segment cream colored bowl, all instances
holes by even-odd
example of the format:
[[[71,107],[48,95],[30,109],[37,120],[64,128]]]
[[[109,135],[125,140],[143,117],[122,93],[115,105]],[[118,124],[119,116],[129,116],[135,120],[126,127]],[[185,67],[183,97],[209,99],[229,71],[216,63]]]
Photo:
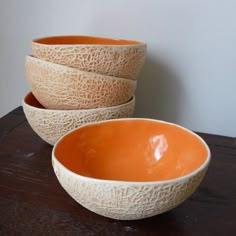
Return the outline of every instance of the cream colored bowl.
[[[210,152],[208,147],[204,141],[197,135],[186,129],[177,125],[157,120],[132,118],[130,119],[118,119],[94,123],[80,127],[61,138],[55,145],[52,154],[52,162],[55,173],[61,185],[68,193],[73,198],[84,207],[98,214],[115,219],[126,220],[135,220],[153,216],[171,210],[183,202],[196,190],[203,178],[207,170],[210,160]]]
[[[35,98],[31,92],[24,97],[23,102],[23,109],[26,117],[29,123],[32,128],[43,140],[52,145],[61,137],[68,132],[84,124],[99,121],[110,119],[131,117],[133,113],[135,105],[135,97],[133,96],[130,101],[124,104],[107,108],[88,109],[82,110],[53,110],[45,109]]]
[[[88,36],[56,36],[52,37],[46,37],[33,40],[32,45],[32,52],[35,57],[55,63],[83,70],[97,73],[107,75],[129,79],[136,79],[144,63],[146,54],[146,46],[144,43],[135,41],[128,40],[103,38]]]
[[[137,81],[102,75],[83,71],[45,61],[27,55],[26,60],[26,77],[32,92],[39,102],[45,107],[49,109],[86,109],[106,107],[119,105],[125,103],[131,99],[136,89]]]

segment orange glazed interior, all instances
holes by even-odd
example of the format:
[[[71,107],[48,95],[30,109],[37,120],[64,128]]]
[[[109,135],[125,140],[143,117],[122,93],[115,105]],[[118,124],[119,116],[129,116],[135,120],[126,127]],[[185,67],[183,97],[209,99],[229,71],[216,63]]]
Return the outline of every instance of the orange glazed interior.
[[[26,104],[27,104],[34,107],[38,108],[45,109],[38,101],[34,96],[32,93],[32,92],[30,93],[26,96],[24,100]]]
[[[56,45],[59,44],[86,44],[105,45],[126,45],[143,44],[143,43],[136,41],[131,40],[115,39],[104,38],[88,36],[53,36],[55,37],[50,37],[42,38],[34,40],[34,42],[42,44]]]
[[[209,154],[206,145],[195,135],[177,126],[157,121],[141,119],[132,120],[117,120],[86,126],[78,129],[61,139],[55,148],[54,153],[58,161],[68,169],[80,175],[99,179],[127,181],[152,181],[169,180],[186,175],[197,169],[206,161]]]

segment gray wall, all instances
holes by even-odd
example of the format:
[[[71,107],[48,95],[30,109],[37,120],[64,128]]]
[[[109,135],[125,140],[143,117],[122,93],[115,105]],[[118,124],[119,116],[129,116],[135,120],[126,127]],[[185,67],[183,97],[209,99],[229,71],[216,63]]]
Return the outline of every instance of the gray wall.
[[[148,44],[148,55],[146,63],[140,76],[137,92],[136,116],[156,118],[174,122],[194,130],[232,136],[236,136],[236,111],[235,107],[236,99],[236,16],[235,12],[236,6],[236,1],[232,0],[219,1],[215,0],[129,0],[114,1],[110,0],[43,0],[39,1],[25,0],[18,1],[10,0],[0,0],[0,7],[0,117],[21,104],[21,99],[29,89],[24,77],[24,58],[26,54],[30,54],[30,39],[49,35],[76,34],[93,35],[132,39],[144,41]]]

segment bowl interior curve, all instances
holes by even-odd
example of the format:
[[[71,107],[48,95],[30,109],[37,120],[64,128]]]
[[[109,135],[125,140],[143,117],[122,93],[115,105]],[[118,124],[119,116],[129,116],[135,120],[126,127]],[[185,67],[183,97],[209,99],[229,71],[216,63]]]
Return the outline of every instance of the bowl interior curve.
[[[37,39],[36,38],[33,42],[50,45],[65,45],[70,44],[68,45],[79,44],[85,44],[104,45],[130,45],[143,44],[143,43],[136,41],[132,40],[118,39],[105,38],[89,36],[56,36],[52,37],[48,37]]]
[[[27,105],[38,108],[45,109],[45,107],[41,105],[35,97],[31,91],[30,93],[25,96],[24,101]]]
[[[59,141],[55,147],[54,153],[57,160],[64,166],[71,171],[83,176],[99,179],[125,181],[157,181],[174,179],[191,173],[199,168],[204,164],[209,156],[208,148],[200,138],[191,132],[174,124],[167,123],[154,120],[142,119],[121,119],[94,124],[81,127],[65,136]]]

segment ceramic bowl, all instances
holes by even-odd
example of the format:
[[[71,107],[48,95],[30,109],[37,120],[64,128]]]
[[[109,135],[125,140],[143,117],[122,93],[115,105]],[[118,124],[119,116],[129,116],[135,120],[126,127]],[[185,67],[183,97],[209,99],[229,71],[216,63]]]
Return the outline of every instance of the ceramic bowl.
[[[130,101],[124,104],[107,108],[88,109],[82,110],[53,110],[45,109],[35,98],[32,93],[28,93],[23,100],[23,109],[27,119],[29,123],[32,128],[43,140],[52,145],[61,137],[68,132],[84,124],[104,120],[118,118],[122,118],[131,117],[133,113],[135,104],[135,97],[132,97]]]
[[[55,173],[61,185],[69,194],[73,198],[84,207],[98,214],[115,219],[126,220],[135,220],[150,217],[170,210],[182,203],[196,190],[205,175],[210,159],[210,151],[206,144],[200,137],[188,130],[177,125],[156,120],[130,118],[132,119],[119,119],[92,124],[83,126],[71,132],[63,137],[55,144],[52,154],[52,162]]]
[[[137,81],[114,77],[83,71],[68,67],[52,63],[29,56],[26,56],[26,77],[32,92],[39,102],[45,107],[49,109],[86,109],[116,106],[127,102],[131,99],[136,89]]]
[[[144,63],[146,54],[146,44],[141,42],[128,40],[104,38],[88,36],[57,36],[53,37],[46,37],[33,40],[32,45],[32,52],[35,57],[55,63],[79,69],[81,70],[93,72],[106,75],[130,79],[136,79]]]

